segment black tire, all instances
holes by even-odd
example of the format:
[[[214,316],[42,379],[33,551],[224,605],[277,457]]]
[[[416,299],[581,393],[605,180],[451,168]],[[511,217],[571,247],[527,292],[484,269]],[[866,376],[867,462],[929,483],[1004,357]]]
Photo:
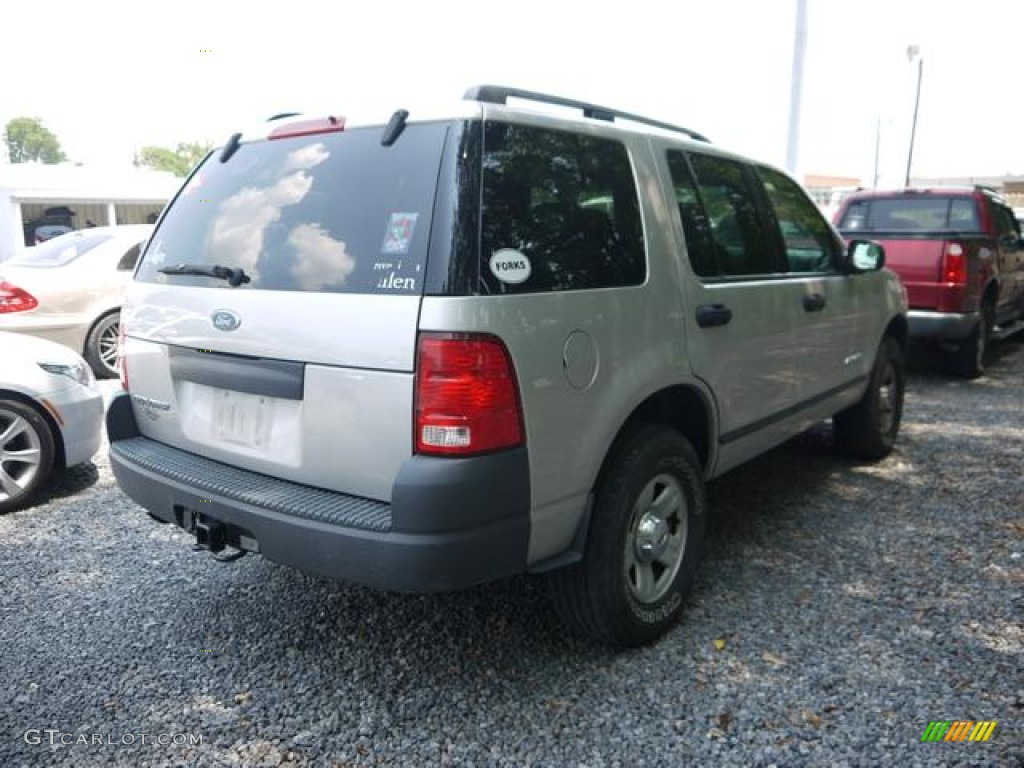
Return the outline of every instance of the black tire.
[[[50,475],[54,464],[54,437],[50,427],[42,415],[30,406],[20,401],[0,399],[0,515],[25,506]]]
[[[583,561],[551,573],[549,580],[552,601],[565,623],[575,632],[614,646],[633,647],[646,644],[660,637],[677,622],[683,611],[684,598],[690,589],[698,566],[707,518],[707,504],[702,468],[690,443],[676,431],[659,425],[642,425],[621,439],[608,467],[597,487]]]
[[[957,375],[967,379],[974,379],[983,375],[994,323],[992,310],[986,307],[982,311],[978,324],[967,339],[962,343],[950,354],[949,363],[951,370]]]
[[[905,389],[905,364],[903,350],[895,339],[887,336],[880,345],[866,392],[858,403],[832,417],[836,445],[841,451],[854,457],[871,460],[880,460],[891,453],[900,427]]]
[[[83,352],[83,356],[92,369],[97,378],[117,378],[119,374],[116,360],[117,342],[120,320],[120,314],[117,310],[103,316],[96,322],[88,334]]]

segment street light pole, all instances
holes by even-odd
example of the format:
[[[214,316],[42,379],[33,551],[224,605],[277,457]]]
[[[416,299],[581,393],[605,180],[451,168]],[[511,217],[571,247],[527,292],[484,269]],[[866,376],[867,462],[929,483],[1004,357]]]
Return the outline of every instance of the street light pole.
[[[911,171],[913,154],[918,116],[923,70],[923,58],[920,54],[919,46],[914,45],[910,45],[907,50],[908,60],[912,63],[916,57],[918,63],[916,92],[910,140],[905,178],[905,187],[909,187],[911,179]]]
[[[876,134],[874,160],[873,188],[877,190],[879,178],[880,139],[881,133],[881,118],[876,116]]]
[[[786,158],[787,171],[797,177],[799,168],[799,143],[804,63],[806,47],[807,25],[806,19],[807,11],[807,0],[796,0],[796,14],[793,58],[791,72],[790,105]]]

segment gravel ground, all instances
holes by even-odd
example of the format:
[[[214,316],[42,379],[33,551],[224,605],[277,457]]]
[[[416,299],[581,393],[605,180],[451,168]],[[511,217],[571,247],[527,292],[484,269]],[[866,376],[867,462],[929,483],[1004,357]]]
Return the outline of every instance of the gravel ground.
[[[834,456],[826,429],[814,431],[711,484],[712,517],[702,570],[683,623],[655,647],[617,654],[565,635],[548,607],[542,583],[524,577],[461,593],[429,597],[388,595],[329,582],[251,557],[229,566],[190,551],[186,535],[155,523],[118,492],[105,458],[67,474],[45,504],[0,518],[0,766],[368,766],[373,765],[552,766],[1022,766],[1024,754],[1024,342],[1002,345],[989,375],[973,383],[951,379],[919,360],[911,376],[903,433],[893,456],[876,466],[859,465]],[[929,720],[994,720],[999,723],[987,743],[920,743]]]

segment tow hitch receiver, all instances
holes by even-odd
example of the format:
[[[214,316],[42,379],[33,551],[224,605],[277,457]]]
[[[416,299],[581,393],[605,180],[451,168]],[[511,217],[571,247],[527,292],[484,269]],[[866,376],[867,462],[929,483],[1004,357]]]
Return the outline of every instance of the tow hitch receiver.
[[[208,550],[215,553],[223,550],[226,545],[226,529],[224,525],[213,521],[197,521],[195,528],[196,543],[197,547]]]
[[[195,510],[181,505],[174,505],[174,515],[181,528],[195,536],[195,543],[192,548],[196,551],[206,550],[212,553],[214,558],[221,562],[230,562],[239,559],[249,552],[259,552],[258,544],[248,531],[228,525]],[[233,550],[230,554],[218,555],[229,546]]]

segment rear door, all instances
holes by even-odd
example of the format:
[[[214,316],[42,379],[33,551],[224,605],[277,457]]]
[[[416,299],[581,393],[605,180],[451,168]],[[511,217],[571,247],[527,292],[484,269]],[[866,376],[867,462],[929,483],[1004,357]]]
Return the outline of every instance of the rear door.
[[[748,455],[778,441],[786,415],[805,397],[803,320],[803,282],[785,275],[760,206],[760,200],[749,167],[731,158],[667,149],[666,157],[682,224],[692,278],[685,280],[688,305],[685,313],[687,349],[693,371],[715,394],[718,403],[720,438],[723,455]]]
[[[387,500],[399,465],[411,454],[413,378],[417,326],[434,198],[447,129],[443,123],[409,125],[390,146],[383,146],[379,126],[244,143],[230,156],[215,152],[194,174],[175,199],[146,247],[124,314],[126,374],[139,427],[147,437],[252,471],[374,499]],[[216,269],[239,270],[236,281],[188,273]]]

